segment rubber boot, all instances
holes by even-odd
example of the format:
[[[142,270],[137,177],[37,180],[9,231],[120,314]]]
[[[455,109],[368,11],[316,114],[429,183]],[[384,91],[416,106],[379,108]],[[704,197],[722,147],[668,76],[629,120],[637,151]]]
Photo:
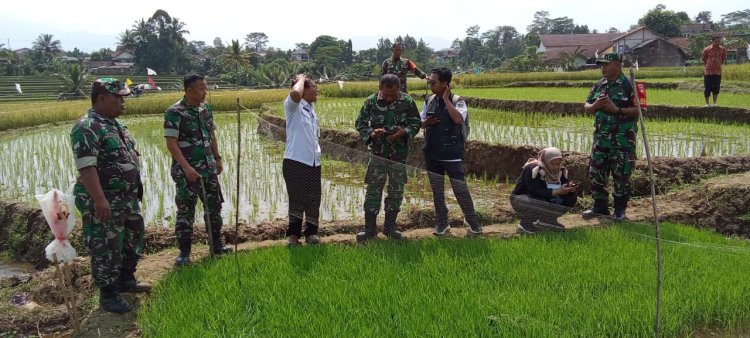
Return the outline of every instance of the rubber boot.
[[[627,220],[626,213],[627,205],[630,198],[624,197],[614,197],[614,212],[613,219],[616,221],[623,221]]]
[[[403,238],[401,232],[397,229],[396,222],[397,217],[398,213],[397,211],[386,211],[385,216],[384,226],[383,233],[388,237],[394,240],[402,240]]]
[[[222,238],[220,230],[213,230],[212,232],[213,244],[213,251],[214,255],[221,255],[232,252],[232,250],[231,246],[224,246],[222,243]]]
[[[139,293],[150,292],[151,288],[151,285],[146,283],[138,282],[135,277],[132,273],[122,273],[122,271],[117,285],[119,292],[130,292]]]
[[[365,212],[365,224],[363,229],[356,235],[356,239],[358,243],[363,243],[376,238],[377,236],[377,230],[376,225],[377,213],[371,213]]]
[[[110,285],[100,288],[100,295],[99,304],[102,309],[106,311],[119,314],[123,314],[131,311],[131,307],[129,303],[121,298],[117,290],[117,286],[114,284],[110,284]]]
[[[608,200],[595,200],[592,208],[585,210],[582,214],[582,218],[587,220],[590,219],[601,216],[609,216]]]
[[[191,250],[191,243],[190,239],[180,239],[178,243],[180,251],[180,254],[176,257],[175,261],[175,265],[179,267],[179,266],[183,266],[191,264],[190,258]]]

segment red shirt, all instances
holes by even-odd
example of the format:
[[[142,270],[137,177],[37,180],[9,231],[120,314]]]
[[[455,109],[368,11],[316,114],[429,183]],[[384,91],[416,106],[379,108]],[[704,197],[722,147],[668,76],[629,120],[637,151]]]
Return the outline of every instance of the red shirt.
[[[727,55],[727,51],[725,47],[720,45],[717,47],[712,46],[714,45],[710,45],[704,49],[702,53],[701,58],[705,65],[704,75],[721,75],[722,70],[721,69],[722,65],[726,62]]]

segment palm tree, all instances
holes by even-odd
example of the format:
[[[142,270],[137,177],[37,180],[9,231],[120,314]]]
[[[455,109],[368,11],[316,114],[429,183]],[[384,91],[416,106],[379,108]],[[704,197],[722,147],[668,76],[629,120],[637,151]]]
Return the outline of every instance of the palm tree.
[[[58,54],[62,52],[60,41],[54,39],[52,34],[40,34],[37,38],[33,43],[33,49],[41,52],[46,55],[51,54]]]
[[[88,76],[86,67],[81,66],[78,64],[74,64],[66,68],[64,72],[55,74],[55,76],[61,79],[65,84],[60,88],[61,90],[60,98],[82,97],[85,98],[86,94],[81,89],[87,82]]]
[[[227,50],[222,55],[222,60],[229,62],[233,62],[236,64],[237,84],[237,89],[240,82],[239,76],[240,76],[239,70],[241,66],[246,66],[250,64],[248,58],[249,56],[243,51],[243,47],[239,40],[232,40],[231,45],[229,45]]]
[[[186,38],[185,40],[184,34],[189,34],[190,32],[183,28],[187,25],[174,16],[171,22],[166,28],[166,32],[170,40],[180,45],[188,44]]]
[[[282,59],[277,59],[272,62],[260,65],[256,71],[254,72],[255,78],[258,84],[267,85],[274,87],[283,87],[289,82],[287,82],[293,75],[297,74],[300,67],[296,64],[290,63]]]
[[[35,55],[34,59],[35,59],[37,68],[42,69],[45,71],[51,66],[54,57],[62,52],[60,41],[54,39],[52,34],[40,34],[34,42],[32,48]]]
[[[127,49],[131,49],[134,50],[137,44],[136,43],[136,39],[137,39],[135,31],[126,29],[124,32],[119,35],[118,39],[119,41],[119,45],[120,45]]]

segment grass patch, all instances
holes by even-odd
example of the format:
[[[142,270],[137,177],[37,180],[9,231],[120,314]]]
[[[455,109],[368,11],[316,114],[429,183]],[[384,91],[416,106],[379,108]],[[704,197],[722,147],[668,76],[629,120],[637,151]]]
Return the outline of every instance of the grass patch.
[[[91,106],[90,100],[57,102],[53,101],[40,101],[0,103],[0,131],[33,126],[50,123],[75,120],[83,116]],[[237,91],[221,91],[213,92],[206,99],[213,107],[214,111],[237,111],[236,99],[240,97],[240,104],[249,109],[259,109],[262,103],[271,102],[282,102],[289,92],[286,88],[276,90],[250,91],[245,90]],[[171,105],[183,97],[183,92],[165,92],[148,94],[137,97],[127,97],[125,105],[125,115],[161,115]]]
[[[239,256],[241,275],[237,276],[234,257],[174,271],[158,285],[149,302],[139,314],[138,323],[146,336],[164,337],[181,336],[367,336],[380,337],[473,336],[649,336],[653,334],[655,270],[654,246],[649,225],[623,224],[604,229],[582,230],[508,240],[427,240],[403,244],[381,241],[364,247],[332,245],[296,248],[271,247]],[[750,248],[745,241],[725,239],[713,233],[678,225],[664,224],[664,236],[675,241],[685,241],[694,245],[664,244],[663,336],[687,335],[696,328],[713,327],[730,330],[740,328],[750,320],[750,282],[746,277]]]

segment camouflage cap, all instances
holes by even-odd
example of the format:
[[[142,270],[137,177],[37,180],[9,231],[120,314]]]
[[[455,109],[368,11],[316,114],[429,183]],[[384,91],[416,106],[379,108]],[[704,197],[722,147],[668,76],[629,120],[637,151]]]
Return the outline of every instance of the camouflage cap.
[[[100,78],[94,81],[92,85],[92,92],[101,91],[107,91],[114,94],[121,96],[127,96],[131,94],[131,92],[127,84],[120,81],[114,78],[107,77],[105,78]]]
[[[602,55],[600,55],[596,60],[596,64],[606,63],[615,62],[622,62],[622,57],[618,54],[620,53],[613,52]]]

